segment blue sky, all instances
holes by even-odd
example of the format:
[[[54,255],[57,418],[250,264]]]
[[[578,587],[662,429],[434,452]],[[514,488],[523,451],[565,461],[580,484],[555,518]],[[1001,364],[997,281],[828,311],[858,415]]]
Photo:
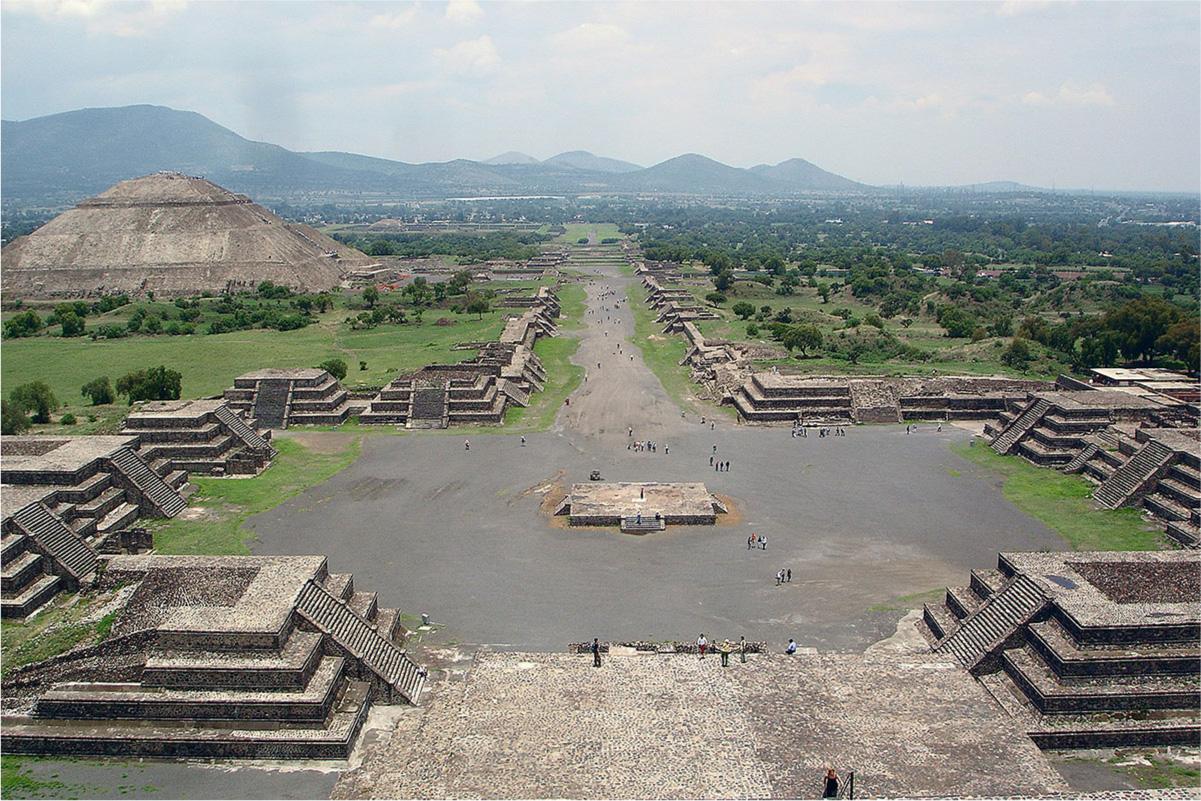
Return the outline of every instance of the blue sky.
[[[343,150],[409,161],[481,158],[516,149],[540,158],[578,148],[647,165],[684,152],[698,152],[740,167],[798,157],[867,183],[946,184],[1006,180],[1064,187],[1197,190],[1201,182],[1201,3],[1008,2],[941,4],[472,2],[114,2],[110,0],[4,0],[0,109],[5,119],[23,119],[82,107],[151,103],[199,112],[247,137],[302,150]]]

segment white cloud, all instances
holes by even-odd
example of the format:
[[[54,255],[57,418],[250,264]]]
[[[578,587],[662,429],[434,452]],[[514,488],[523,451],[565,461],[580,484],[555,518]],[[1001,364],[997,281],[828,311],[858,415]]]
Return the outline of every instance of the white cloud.
[[[394,30],[402,30],[408,28],[416,18],[417,10],[415,6],[410,6],[401,10],[378,14],[371,17],[368,23],[370,27]]]
[[[445,13],[445,18],[452,23],[463,25],[473,24],[482,18],[484,13],[477,0],[449,0]]]
[[[1035,90],[1028,91],[1021,96],[1021,102],[1026,105],[1044,107],[1057,105],[1066,106],[1098,106],[1111,107],[1117,104],[1106,87],[1100,83],[1093,83],[1086,86],[1065,81],[1057,91],[1049,94]]]
[[[555,47],[565,51],[574,51],[616,47],[625,44],[630,38],[628,32],[620,26],[604,23],[588,22],[554,34],[550,39]]]
[[[997,9],[997,15],[1010,17],[1043,10],[1053,4],[1053,0],[1004,0]]]
[[[52,22],[83,22],[89,34],[110,34],[122,37],[139,37],[144,36],[161,27],[175,14],[187,7],[187,0],[150,0],[146,2],[115,2],[111,0],[10,0],[4,4],[5,11],[34,14],[44,20]]]
[[[1084,106],[1115,106],[1114,99],[1105,86],[1099,83],[1094,83],[1087,86],[1075,85],[1069,82],[1062,85],[1059,90],[1059,97],[1064,104]]]
[[[436,57],[443,66],[453,73],[481,75],[492,71],[500,62],[499,54],[490,36],[484,35],[476,39],[462,41],[449,48],[435,50]]]

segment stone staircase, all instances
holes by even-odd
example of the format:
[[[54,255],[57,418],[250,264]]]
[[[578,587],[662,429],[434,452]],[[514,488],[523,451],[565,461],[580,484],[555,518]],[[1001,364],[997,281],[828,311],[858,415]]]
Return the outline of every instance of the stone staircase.
[[[1051,407],[1051,403],[1045,399],[1039,398],[1032,401],[1022,413],[1001,430],[990,445],[996,453],[1003,455],[1010,453],[1020,440],[1024,436],[1038,423]]]
[[[976,666],[1044,608],[1049,602],[1035,582],[1023,575],[1017,575],[1005,587],[993,595],[974,612],[963,619],[961,624],[936,644],[934,651],[952,654],[962,665],[970,670]]]
[[[215,410],[215,415],[218,420],[249,447],[257,449],[271,450],[270,444],[254,429],[247,424],[240,416],[235,414],[228,406],[224,405]]]
[[[446,428],[448,423],[448,403],[449,381],[439,386],[421,386],[415,387],[412,393],[411,410],[407,418],[406,427],[412,429],[423,429]]]
[[[644,516],[640,518],[637,516],[626,516],[621,519],[620,530],[626,533],[640,534],[661,531],[666,528],[665,521],[660,517],[656,517]]]
[[[297,602],[297,612],[309,623],[332,638],[337,645],[359,659],[390,689],[412,704],[418,703],[425,676],[424,672],[408,657],[406,653],[351,607],[347,602],[315,580],[309,580],[303,588]]]
[[[24,507],[14,514],[12,520],[14,526],[37,545],[42,553],[54,561],[57,566],[76,581],[82,583],[90,579],[96,571],[98,564],[98,553],[57,517],[49,512],[41,502],[35,502]]]
[[[183,497],[142,459],[129,448],[122,448],[111,455],[110,460],[113,465],[127,480],[131,482],[146,502],[152,506],[164,517],[173,517],[185,509],[187,504]]]
[[[259,379],[252,416],[260,427],[269,428],[286,428],[288,412],[288,403],[291,391],[291,379],[268,379]]]
[[[1078,473],[1083,469],[1085,464],[1097,454],[1099,447],[1094,443],[1089,442],[1060,470],[1065,473]]]
[[[1140,491],[1144,491],[1147,484],[1168,467],[1174,455],[1173,450],[1154,440],[1149,441],[1098,487],[1093,496],[1096,501],[1105,508],[1116,509],[1130,502]]]

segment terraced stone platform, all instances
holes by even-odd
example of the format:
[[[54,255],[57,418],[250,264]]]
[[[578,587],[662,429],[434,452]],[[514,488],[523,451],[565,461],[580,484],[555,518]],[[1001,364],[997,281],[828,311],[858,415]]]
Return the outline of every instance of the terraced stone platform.
[[[1196,743],[1201,734],[1201,556],[1192,551],[1163,552],[1002,553],[996,571],[973,571],[968,587],[948,587],[943,604],[926,604],[922,626],[935,651],[951,653],[987,686],[1000,704],[1023,722],[1034,741],[1045,748],[1093,748],[1129,745],[1168,745]]]
[[[667,483],[649,482],[591,483],[576,483],[553,514],[568,516],[571,526],[621,526],[623,530],[638,533],[660,530],[667,525],[713,525],[718,515],[728,511],[724,503],[711,493],[702,482]]]

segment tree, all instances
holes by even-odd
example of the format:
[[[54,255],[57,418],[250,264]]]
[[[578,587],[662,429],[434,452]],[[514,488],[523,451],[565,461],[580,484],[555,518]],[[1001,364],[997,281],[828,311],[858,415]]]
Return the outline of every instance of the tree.
[[[1165,333],[1156,340],[1156,347],[1158,351],[1169,354],[1185,363],[1190,370],[1197,370],[1199,365],[1199,340],[1201,340],[1201,321],[1195,318],[1178,322],[1169,327]]]
[[[830,295],[830,288],[829,284],[823,283],[818,286],[818,294],[820,295],[823,304],[828,303]]]
[[[368,308],[373,308],[380,298],[380,291],[374,286],[368,286],[362,292],[363,301]]]
[[[11,435],[18,434],[30,428],[32,424],[24,410],[15,404],[5,399],[0,402],[0,432],[4,435]]]
[[[743,320],[749,319],[755,312],[755,307],[751,303],[744,301],[740,301],[733,304],[732,309],[733,313]]]
[[[733,285],[733,274],[731,270],[727,269],[716,274],[714,281],[715,289],[720,292],[726,292]]]
[[[348,367],[345,361],[340,358],[334,357],[327,360],[318,365],[319,369],[323,369],[340,381],[346,377],[348,371]]]
[[[116,383],[116,390],[118,395],[126,395],[131,406],[135,401],[146,400],[171,400],[180,398],[182,377],[181,373],[162,366],[136,371],[123,375]]]
[[[482,315],[489,311],[490,307],[487,299],[480,296],[476,296],[468,301],[466,308],[467,313],[477,313],[477,319],[482,319]]]
[[[1026,368],[1032,358],[1031,350],[1027,341],[1019,337],[1013,339],[1001,357],[1002,362],[1016,369],[1022,370]]]
[[[1120,347],[1124,356],[1129,359],[1152,358],[1157,352],[1157,342],[1182,315],[1181,309],[1159,298],[1144,296],[1129,302],[1105,315],[1102,320],[1103,328],[1118,334]]]
[[[705,295],[706,301],[713,305],[717,306],[726,302],[727,296],[720,292],[711,292]]]
[[[807,324],[791,326],[783,333],[782,343],[789,352],[799,350],[802,357],[806,356],[808,350],[817,348],[821,346],[823,339],[822,333],[816,326]]]
[[[85,327],[85,321],[73,311],[56,314],[56,316],[61,325],[62,329],[61,335],[64,337],[75,337],[80,336],[84,333]]]
[[[16,338],[32,336],[42,329],[44,324],[40,316],[32,310],[28,310],[11,317],[4,325],[4,337],[9,338]]]
[[[113,390],[112,385],[108,376],[101,376],[87,383],[81,387],[81,395],[90,398],[92,405],[100,405],[113,403],[115,396]]]
[[[42,381],[36,381],[13,388],[8,399],[18,408],[24,412],[30,413],[32,422],[37,423],[48,423],[50,419],[50,413],[60,407],[59,403],[49,386]]]

